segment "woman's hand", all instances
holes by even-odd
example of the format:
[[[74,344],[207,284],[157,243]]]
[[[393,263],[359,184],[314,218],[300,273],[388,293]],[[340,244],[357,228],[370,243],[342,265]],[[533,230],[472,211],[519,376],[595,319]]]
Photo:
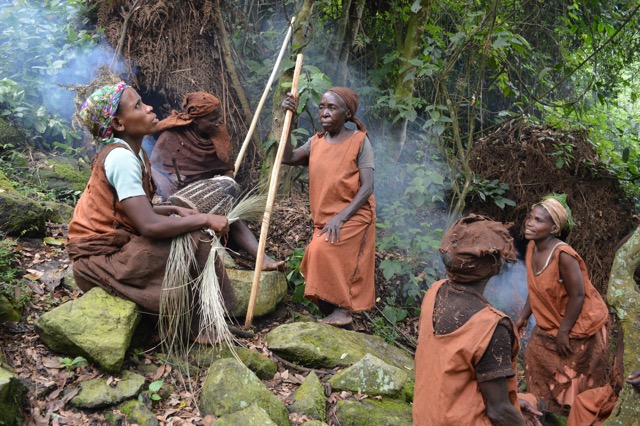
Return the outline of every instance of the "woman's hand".
[[[326,233],[325,241],[332,243],[340,241],[340,229],[346,220],[343,218],[342,212],[335,215],[323,228],[316,236],[319,237]]]
[[[567,332],[558,331],[556,338],[556,343],[557,351],[562,358],[565,358],[574,353],[570,345],[569,336]]]
[[[209,228],[213,230],[216,234],[221,235],[227,235],[229,231],[229,225],[227,217],[219,215],[207,214],[207,223]]]
[[[542,426],[542,424],[538,418],[544,414],[538,410],[530,403],[524,399],[518,398],[518,400],[521,412],[525,420],[525,424],[528,426]]]
[[[297,114],[298,102],[297,98],[293,96],[289,91],[286,95],[286,96],[281,105],[283,109],[291,111]]]

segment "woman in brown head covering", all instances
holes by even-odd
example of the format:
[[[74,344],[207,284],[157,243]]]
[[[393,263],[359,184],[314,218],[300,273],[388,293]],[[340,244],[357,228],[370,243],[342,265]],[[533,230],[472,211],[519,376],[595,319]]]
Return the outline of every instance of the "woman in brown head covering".
[[[305,296],[314,302],[326,316],[322,322],[338,326],[348,326],[352,321],[351,312],[370,310],[375,302],[374,276],[375,258],[375,203],[373,193],[373,155],[364,124],[355,117],[358,106],[358,97],[352,89],[341,87],[333,87],[322,96],[319,106],[319,116],[322,129],[301,147],[293,150],[291,144],[287,143],[282,163],[292,165],[303,165],[309,167],[310,208],[314,223],[314,235],[306,250],[301,268],[306,281]],[[282,106],[295,112],[297,108],[296,100],[289,95]],[[344,126],[349,121],[356,124],[356,130]]]
[[[440,252],[448,278],[434,283],[427,292],[423,301],[416,358],[416,377],[413,410],[413,425],[477,425],[500,424],[519,425],[524,424],[520,406],[527,409],[527,415],[542,415],[517,396],[516,362],[519,346],[512,322],[506,315],[492,307],[482,294],[490,277],[499,273],[504,261],[513,262],[516,258],[512,238],[504,224],[473,214],[456,221],[442,238]]]
[[[602,298],[590,281],[584,261],[571,247],[557,237],[574,223],[564,195],[552,194],[533,206],[525,223],[525,236],[529,241],[525,258],[527,267],[528,299],[516,323],[518,330],[523,333],[530,315],[534,314],[537,324],[525,351],[525,371],[528,389],[545,401],[550,411],[566,415],[578,394],[589,389],[606,384],[606,368],[608,361],[605,324],[608,320],[608,310]]]
[[[157,131],[162,131],[152,152],[150,159],[152,166],[152,176],[159,195],[165,200],[179,189],[191,183],[221,175],[233,176],[233,164],[231,160],[231,143],[224,119],[224,113],[218,98],[206,92],[193,92],[186,95],[182,104],[182,112],[173,110],[171,115],[158,123]],[[243,221],[237,221],[230,226],[229,239],[231,245],[243,249],[255,258],[257,254],[258,241]],[[263,270],[274,270],[284,266],[284,261],[277,261],[266,255],[263,262]]]

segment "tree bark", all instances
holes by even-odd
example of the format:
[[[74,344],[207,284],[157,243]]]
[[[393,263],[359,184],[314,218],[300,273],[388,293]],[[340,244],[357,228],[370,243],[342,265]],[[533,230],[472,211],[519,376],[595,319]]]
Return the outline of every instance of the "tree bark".
[[[638,227],[631,237],[618,251],[615,256],[610,275],[607,296],[607,300],[610,306],[614,308],[617,315],[620,320],[624,336],[624,377],[640,367],[638,356],[640,352],[640,334],[637,329],[640,322],[640,295],[633,277],[634,271],[640,263],[640,229]],[[640,393],[630,385],[625,382],[615,407],[610,417],[604,424],[609,426],[614,425],[626,426],[639,423]]]
[[[423,44],[422,39],[424,33],[425,25],[428,21],[432,0],[420,0],[420,10],[411,15],[407,24],[399,59],[401,70],[397,78],[397,82],[394,91],[394,96],[397,102],[401,104],[407,99],[413,97],[415,85],[415,78],[406,78],[411,73],[416,72],[416,65],[411,65],[409,61],[417,56]],[[401,154],[406,140],[406,133],[408,122],[407,118],[401,118],[395,123],[391,125],[390,138],[394,142],[391,146],[390,156],[397,161]]]

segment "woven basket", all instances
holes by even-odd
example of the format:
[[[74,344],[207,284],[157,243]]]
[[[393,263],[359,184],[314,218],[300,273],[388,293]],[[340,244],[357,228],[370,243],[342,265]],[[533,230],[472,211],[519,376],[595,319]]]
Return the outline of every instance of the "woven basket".
[[[176,192],[168,198],[169,202],[177,206],[193,209],[201,213],[224,215],[228,214],[231,210],[235,201],[240,193],[240,188],[233,178],[226,176],[219,176],[214,178],[198,181],[190,184]]]

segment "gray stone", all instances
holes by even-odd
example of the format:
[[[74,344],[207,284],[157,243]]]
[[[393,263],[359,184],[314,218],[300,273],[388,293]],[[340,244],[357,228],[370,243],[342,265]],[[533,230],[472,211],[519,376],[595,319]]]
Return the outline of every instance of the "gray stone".
[[[129,424],[136,424],[140,426],[158,426],[158,421],[153,412],[146,407],[143,403],[136,399],[123,402],[117,407],[126,417]]]
[[[275,311],[277,304],[283,300],[287,293],[287,286],[286,279],[283,273],[278,271],[266,271],[261,273],[259,288],[253,313],[254,317],[260,317]],[[245,317],[249,303],[254,271],[231,269],[226,270],[238,301],[231,314],[236,317]]]
[[[217,360],[211,364],[202,388],[200,398],[200,408],[203,416],[210,414],[221,416],[242,410],[256,404],[268,413],[273,422],[280,426],[289,425],[288,411],[282,402],[269,391],[252,371],[240,364],[233,358]]]
[[[334,390],[343,390],[370,395],[375,395],[392,396],[400,393],[409,378],[407,371],[390,365],[370,354],[366,354],[363,358],[352,366],[339,372],[330,378],[328,382]]]
[[[326,421],[326,400],[323,386],[317,376],[314,372],[310,372],[293,396],[292,410],[299,413],[306,415],[311,418],[323,421]]]
[[[387,343],[379,337],[341,329],[321,323],[292,323],[279,326],[266,335],[265,339],[270,350],[286,359],[308,367],[315,367],[332,368],[338,366],[349,366],[361,360],[368,352],[387,363],[413,374],[413,359],[408,353]]]
[[[140,315],[134,303],[111,295],[100,288],[96,287],[77,299],[66,303],[41,316],[35,323],[36,329],[44,343],[53,351],[76,356],[81,356],[96,363],[105,370],[111,372],[118,372],[121,367],[132,336],[140,319]]]
[[[244,347],[236,346],[235,350],[238,357],[243,363],[247,367],[252,371],[262,380],[269,380],[274,376],[277,371],[277,364],[259,352]],[[200,367],[208,368],[214,361],[225,358],[232,358],[233,355],[227,346],[222,347],[218,346],[213,347],[208,345],[200,345],[191,351],[191,355],[194,357],[196,364]]]
[[[413,422],[412,415],[412,405],[395,400],[385,400],[377,401],[369,399],[365,399],[361,401],[351,400],[342,400],[337,402],[336,407],[336,416],[338,423],[342,426],[412,426]]]
[[[17,303],[13,300],[2,294],[0,294],[0,323],[7,322],[18,322],[21,317],[21,309]]]
[[[226,270],[235,269],[237,266],[235,261],[228,251],[225,250],[225,254],[223,260],[224,266]]]
[[[117,404],[123,401],[134,397],[142,390],[145,383],[144,377],[126,370],[122,372],[122,379],[116,383],[113,387],[103,378],[88,380],[80,383],[80,392],[70,402],[71,405],[81,408],[96,408],[109,406]]]
[[[76,283],[73,273],[73,266],[71,263],[65,270],[63,274],[62,281],[63,284],[67,287],[72,290],[79,290],[79,288]]]
[[[46,229],[45,223],[46,217],[45,210],[43,205],[19,194],[13,191],[0,192],[0,211],[3,213],[0,216],[0,233],[11,236],[44,237]]]
[[[245,409],[231,414],[223,416],[213,423],[216,426],[277,426],[263,409],[256,405],[253,405]]]
[[[17,426],[22,424],[22,416],[27,388],[23,381],[18,378],[15,374],[1,367],[0,368],[0,424],[8,426]]]

